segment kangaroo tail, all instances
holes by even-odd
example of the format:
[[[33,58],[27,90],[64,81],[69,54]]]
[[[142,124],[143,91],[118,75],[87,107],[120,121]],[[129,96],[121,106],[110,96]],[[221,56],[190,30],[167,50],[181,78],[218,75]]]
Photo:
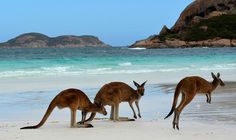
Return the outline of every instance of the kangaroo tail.
[[[21,129],[35,129],[40,127],[45,123],[47,119],[50,115],[54,108],[56,107],[55,100],[53,100],[50,104],[45,114],[42,119],[37,125],[33,126],[28,126],[20,128]]]
[[[174,98],[173,102],[172,107],[169,113],[164,119],[165,119],[172,115],[175,109],[178,99],[178,97],[180,93],[180,84],[178,84],[175,91]]]

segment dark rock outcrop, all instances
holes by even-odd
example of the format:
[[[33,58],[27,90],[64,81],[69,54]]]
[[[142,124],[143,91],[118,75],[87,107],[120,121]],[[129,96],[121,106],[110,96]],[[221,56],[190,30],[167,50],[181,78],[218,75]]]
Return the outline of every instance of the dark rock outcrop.
[[[227,39],[217,38],[204,40],[198,41],[185,41],[177,39],[170,39],[162,41],[156,38],[157,39],[149,40],[144,40],[138,41],[133,45],[130,46],[130,48],[178,48],[195,47],[200,47],[198,46],[207,47],[236,47],[236,39]]]
[[[190,26],[195,23],[196,23],[197,20],[195,19],[207,19],[212,17],[217,16],[224,14],[236,14],[236,0],[196,0],[193,2],[188,6],[185,9],[181,14],[179,18],[175,24],[172,28],[172,31],[177,32],[178,32],[185,28],[185,27]]]
[[[105,44],[96,37],[94,36],[74,36],[70,35],[54,37],[49,37],[43,34],[37,33],[27,33],[18,36],[15,38],[9,40],[9,41],[2,43],[0,43],[0,47],[23,47],[36,48],[55,47],[109,47],[109,45]]]
[[[170,28],[169,30],[168,27],[165,25],[164,25],[161,30],[159,34],[159,35],[163,35],[167,34],[171,32]]]
[[[236,42],[235,44],[236,36],[236,0],[196,0],[186,7],[174,25],[170,30],[165,25],[161,30],[159,35],[154,35],[146,39],[141,40],[136,42],[129,47],[133,48],[135,47],[156,48],[167,48],[172,47],[170,48],[185,47],[194,47],[205,46],[209,47],[213,46],[218,47],[236,47]]]

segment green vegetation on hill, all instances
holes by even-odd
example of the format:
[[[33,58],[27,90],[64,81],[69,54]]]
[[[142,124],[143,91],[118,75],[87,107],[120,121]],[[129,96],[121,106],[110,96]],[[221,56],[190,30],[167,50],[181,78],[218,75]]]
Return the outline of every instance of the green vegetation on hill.
[[[219,16],[204,20],[202,20],[198,23],[190,27],[186,28],[180,32],[178,33],[171,33],[171,32],[164,35],[159,36],[160,39],[163,40],[171,38],[176,38],[187,41],[198,41],[202,40],[211,39],[218,37],[229,39],[235,39],[236,37],[236,15],[221,15],[223,16]]]
[[[58,36],[60,37],[56,37],[51,39],[50,40],[48,44],[50,46],[54,46],[58,44],[64,45],[72,43],[70,44],[77,44],[81,43],[81,41],[77,39],[68,39],[71,37],[67,36]]]
[[[18,36],[18,37],[11,39],[7,42],[8,44],[13,45],[18,44],[16,45],[23,43],[29,43],[33,41],[37,41],[41,40],[45,41],[49,39],[49,37],[43,34],[39,33],[26,33],[24,34]],[[27,38],[24,37],[28,36],[27,37]]]
[[[49,37],[43,34],[39,33],[27,33],[20,35],[6,42],[0,43],[0,47],[30,47],[34,48],[45,47],[89,47],[110,47],[109,45],[105,44],[96,37],[95,36],[87,35],[80,36],[68,35],[61,36],[55,37]]]

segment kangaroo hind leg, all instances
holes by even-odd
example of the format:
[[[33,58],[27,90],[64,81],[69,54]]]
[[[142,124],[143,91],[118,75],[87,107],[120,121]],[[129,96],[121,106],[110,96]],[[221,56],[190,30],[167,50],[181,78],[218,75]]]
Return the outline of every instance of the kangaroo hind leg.
[[[119,103],[115,103],[114,107],[113,116],[113,120],[115,121],[119,121]]]
[[[184,98],[184,99],[183,103],[179,103],[181,104],[176,108],[177,115],[176,116],[176,121],[175,121],[176,123],[176,127],[179,131],[179,118],[181,113],[184,108],[184,106],[185,108],[187,104],[188,105],[192,100],[195,95],[196,94],[192,94],[184,95],[184,93],[182,98]]]
[[[114,105],[111,105],[111,111],[110,116],[110,120],[114,120]]]
[[[185,102],[185,94],[182,93],[182,98],[180,103],[178,107],[175,109],[174,114],[174,118],[172,123],[173,127],[174,130],[176,128],[179,129],[178,121],[179,113],[180,115],[179,107],[180,109],[181,105],[182,107]]]
[[[72,109],[71,107],[71,128],[75,128],[76,126],[76,109]]]

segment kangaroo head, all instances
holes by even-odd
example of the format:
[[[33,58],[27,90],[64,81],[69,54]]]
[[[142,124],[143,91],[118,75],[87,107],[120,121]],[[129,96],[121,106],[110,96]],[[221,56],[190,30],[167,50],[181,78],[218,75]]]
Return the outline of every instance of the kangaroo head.
[[[95,102],[94,104],[97,106],[98,110],[97,112],[104,115],[108,115],[107,114],[105,107],[100,103]]]
[[[216,73],[218,74],[216,76],[212,71],[211,74],[213,79],[213,83],[217,83],[217,85],[225,86],[223,85],[226,85],[224,83],[220,78],[220,73]]]
[[[136,82],[134,80],[133,82],[134,84],[137,88],[137,93],[141,95],[142,97],[144,95],[144,91],[145,91],[144,85],[145,85],[147,81],[146,81],[140,85]]]

